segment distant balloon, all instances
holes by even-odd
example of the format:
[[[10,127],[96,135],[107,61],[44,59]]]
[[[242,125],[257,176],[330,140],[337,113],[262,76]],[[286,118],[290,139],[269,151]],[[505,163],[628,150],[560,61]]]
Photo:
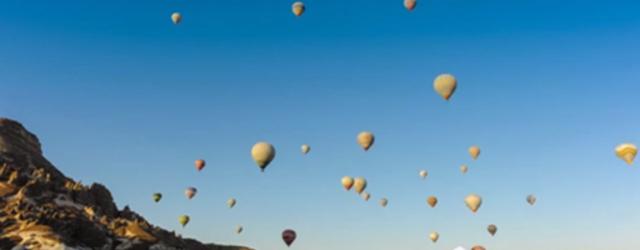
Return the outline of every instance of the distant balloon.
[[[429,196],[427,199],[427,202],[429,206],[433,208],[434,207],[437,205],[438,201],[437,197],[433,196]]]
[[[412,11],[414,10],[417,4],[417,1],[415,0],[404,0],[404,6],[407,10]]]
[[[464,201],[467,206],[472,212],[476,213],[480,207],[482,203],[482,198],[479,196],[475,194],[471,194],[467,196]]]
[[[193,187],[190,187],[185,190],[185,195],[188,199],[192,199],[196,194],[197,193],[197,189]]]
[[[162,198],[162,194],[160,193],[154,193],[153,195],[153,199],[156,203],[159,202]]]
[[[282,234],[282,238],[286,245],[289,246],[295,241],[296,237],[297,236],[295,231],[290,229],[286,229],[288,230],[284,230]]]
[[[479,147],[474,145],[475,146],[473,146],[468,149],[470,156],[471,154],[472,159],[476,160],[480,154],[480,149]]]
[[[303,2],[297,1],[292,6],[292,11],[296,16],[300,16],[305,12],[306,8]]]
[[[466,174],[468,170],[468,166],[466,165],[461,165],[460,168],[461,173]]]
[[[348,191],[353,187],[354,183],[354,179],[352,177],[348,176],[344,176],[341,180],[342,186]]]
[[[474,246],[470,249],[473,250],[486,250],[486,248],[482,246],[477,245],[475,246]]]
[[[179,216],[178,220],[180,224],[184,227],[189,223],[190,219],[190,217],[186,215],[182,215],[180,216]]]
[[[461,246],[459,246],[453,249],[454,250],[465,250],[465,248]]]
[[[357,143],[366,151],[368,151],[373,144],[375,140],[375,139],[374,135],[370,132],[366,132],[366,131],[358,134],[357,139]]]
[[[305,144],[304,143],[301,147],[301,152],[302,150],[303,154],[305,154],[309,153],[310,149],[311,149],[309,145]]]
[[[233,208],[236,204],[236,200],[235,198],[231,198],[227,200],[227,205],[229,208]]]
[[[171,16],[172,22],[177,25],[177,24],[181,23],[182,19],[182,15],[178,12],[174,12]]]
[[[527,200],[528,203],[533,206],[536,203],[537,199],[533,194],[529,195],[528,195],[526,200]]]
[[[436,232],[432,232],[429,236],[429,237],[434,243],[438,241],[439,238],[439,234]]]
[[[276,153],[274,147],[270,144],[266,142],[257,142],[253,147],[251,151],[251,153],[252,157],[263,173],[265,169],[274,158]]]
[[[360,194],[361,198],[365,201],[368,201],[370,199],[371,195],[367,192],[363,192]]]
[[[379,202],[379,203],[382,207],[386,207],[388,204],[388,199],[384,198],[382,198]]]
[[[497,226],[493,224],[492,224],[487,227],[487,231],[493,236],[496,234],[497,230]]]
[[[367,185],[367,180],[362,177],[356,177],[354,181],[354,187],[356,192],[360,194],[361,193],[366,189]]]
[[[425,170],[421,170],[419,173],[420,177],[423,179],[424,179],[428,176],[428,172]]]
[[[455,91],[457,87],[457,82],[456,78],[452,75],[448,74],[442,74],[438,76],[437,76],[435,80],[434,81],[434,88],[437,93],[446,100],[449,100]]]
[[[637,154],[637,148],[634,144],[626,143],[624,144],[618,145],[615,149],[616,155],[630,165],[632,164]]]
[[[239,225],[240,226],[237,226],[236,230],[236,234],[241,234],[243,231],[243,227]]]
[[[206,163],[205,162],[203,159],[199,159],[197,160],[196,160],[194,164],[197,170],[200,171],[204,168]]]

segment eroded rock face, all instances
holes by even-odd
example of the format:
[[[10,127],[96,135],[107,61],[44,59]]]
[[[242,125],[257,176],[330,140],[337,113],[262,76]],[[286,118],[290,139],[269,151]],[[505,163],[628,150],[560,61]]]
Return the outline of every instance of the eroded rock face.
[[[174,233],[152,225],[146,221],[143,217],[126,207],[122,210],[118,210],[110,192],[105,186],[97,183],[86,186],[65,176],[43,156],[38,138],[17,122],[8,119],[0,118],[0,249],[11,249],[17,246],[21,246],[31,249],[64,249],[64,247],[73,247],[77,249],[146,249],[167,250],[171,249],[206,250],[250,250],[249,248],[230,246],[220,246],[212,244],[204,244],[195,240],[182,238]]]

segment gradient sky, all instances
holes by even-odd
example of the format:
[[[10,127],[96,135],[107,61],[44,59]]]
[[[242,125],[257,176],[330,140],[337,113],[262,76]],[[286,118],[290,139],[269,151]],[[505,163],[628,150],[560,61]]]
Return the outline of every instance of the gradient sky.
[[[640,121],[636,110],[640,105],[640,5],[638,1],[475,0],[422,0],[412,14],[403,9],[401,1],[307,0],[307,13],[299,19],[290,14],[290,1],[183,1],[173,0],[50,1],[2,0],[0,6],[0,115],[19,120],[40,137],[47,157],[67,175],[85,183],[102,182],[110,188],[120,209],[127,204],[153,223],[203,241],[251,246],[260,250],[282,249],[281,230],[293,227],[300,235],[291,250],[443,249],[481,244],[492,250],[640,250],[640,194],[640,168],[628,166],[614,156],[613,147],[622,142],[640,143]],[[278,154],[265,173],[261,173],[250,157],[250,147],[260,139],[274,143]],[[457,75],[460,88],[449,103],[433,93],[432,79],[444,71]],[[354,194],[343,191],[338,181],[345,175],[367,177],[372,198],[367,204]],[[354,141],[361,130],[371,130],[377,135],[375,147],[365,154]],[[485,202],[477,215],[470,213],[462,201],[471,191],[482,195]],[[475,143],[483,149],[481,157],[472,163],[466,149]],[[200,189],[195,199],[187,202],[182,190],[191,185]],[[201,174],[194,171],[193,160],[204,157],[209,164]],[[183,230],[176,221],[179,214],[189,214],[193,221]],[[175,27],[168,18],[173,11],[183,12],[183,23]],[[436,194],[441,201],[435,209],[427,208],[425,198]],[[525,196],[534,192],[540,199],[534,208],[526,205]],[[500,228],[495,238],[489,237],[485,226],[494,223]],[[441,240],[433,245],[426,236],[433,231],[439,231]],[[304,157],[298,149],[303,142],[311,145],[312,152]],[[230,210],[224,204],[229,197],[236,197],[239,205]],[[153,191],[166,195],[158,205],[151,201]],[[381,197],[389,197],[389,206],[383,210],[377,203]],[[470,172],[463,177],[457,167],[469,163]],[[431,173],[425,182],[418,178],[420,168]],[[242,235],[233,233],[239,223],[246,228]]]

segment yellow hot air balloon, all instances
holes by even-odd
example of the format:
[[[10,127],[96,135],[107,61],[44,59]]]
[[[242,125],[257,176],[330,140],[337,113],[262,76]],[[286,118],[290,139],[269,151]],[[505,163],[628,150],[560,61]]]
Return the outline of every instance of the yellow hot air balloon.
[[[354,183],[354,179],[352,177],[348,176],[344,176],[341,180],[342,186],[348,191],[353,187]]]
[[[229,208],[233,208],[236,204],[236,200],[235,198],[231,198],[227,200],[227,205]]]
[[[436,206],[438,201],[437,197],[433,196],[429,196],[427,199],[427,201],[428,205],[432,207],[432,208]]]
[[[404,6],[407,10],[412,11],[414,10],[417,4],[417,1],[415,0],[404,0]]]
[[[424,179],[428,176],[428,172],[425,170],[421,170],[419,173],[420,177],[423,179]]]
[[[359,195],[364,199],[362,200],[368,201],[370,199],[371,195],[367,192],[365,192],[367,191],[363,192]]]
[[[492,224],[487,227],[487,231],[493,236],[496,234],[497,230],[497,226],[493,224]]]
[[[190,217],[186,215],[182,215],[180,216],[179,216],[178,220],[180,224],[184,227],[189,223],[190,219]]]
[[[236,227],[236,234],[241,234],[243,231],[243,227],[239,225],[239,226]]]
[[[383,207],[386,207],[388,204],[388,199],[384,198],[382,198],[379,203],[381,203],[379,204]]]
[[[482,198],[479,196],[475,194],[471,194],[467,196],[464,201],[468,208],[474,213],[476,213],[480,207],[482,203]]]
[[[460,167],[460,171],[464,174],[466,174],[468,170],[468,166],[466,165],[461,165]]]
[[[438,241],[439,238],[439,234],[436,232],[432,232],[429,236],[429,237],[434,243]]]
[[[374,135],[370,132],[365,131],[360,133],[359,133],[357,137],[357,143],[366,151],[368,151],[373,144],[375,140],[375,139]]]
[[[474,145],[475,146],[472,146],[468,149],[469,153],[474,161],[475,160],[476,160],[480,154],[480,149],[479,147]]]
[[[310,149],[311,149],[309,145],[305,144],[304,143],[301,147],[301,150],[303,154],[305,154],[309,153]]]
[[[457,87],[457,82],[456,78],[452,75],[448,74],[442,74],[438,76],[437,76],[434,81],[434,88],[437,93],[446,100],[449,100],[455,91]]]
[[[618,145],[615,149],[616,155],[630,165],[632,164],[637,154],[637,148],[634,144],[626,143],[624,144]]]
[[[360,194],[365,190],[367,186],[367,182],[365,178],[361,177],[356,177],[354,181],[354,188],[356,192]]]
[[[299,1],[293,3],[292,7],[292,11],[296,16],[300,16],[305,12],[306,8],[304,3]]]
[[[173,12],[175,13],[172,13],[171,18],[172,22],[177,25],[177,24],[181,23],[182,19],[182,17],[181,13],[177,12]]]
[[[270,144],[266,142],[257,142],[253,147],[251,151],[251,153],[252,157],[263,173],[265,169],[274,158],[276,153],[274,147]]]

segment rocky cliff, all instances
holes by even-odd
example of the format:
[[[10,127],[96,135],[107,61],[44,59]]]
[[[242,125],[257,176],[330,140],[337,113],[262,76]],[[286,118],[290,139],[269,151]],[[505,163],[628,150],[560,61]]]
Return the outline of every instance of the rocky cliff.
[[[250,250],[250,248],[204,244],[192,239],[186,239],[149,223],[143,217],[126,207],[122,211],[118,209],[109,190],[101,184],[86,186],[67,177],[55,167],[43,156],[40,143],[37,137],[28,131],[19,123],[8,119],[0,118],[0,249],[102,249],[106,250],[119,249],[147,249],[240,250]]]

